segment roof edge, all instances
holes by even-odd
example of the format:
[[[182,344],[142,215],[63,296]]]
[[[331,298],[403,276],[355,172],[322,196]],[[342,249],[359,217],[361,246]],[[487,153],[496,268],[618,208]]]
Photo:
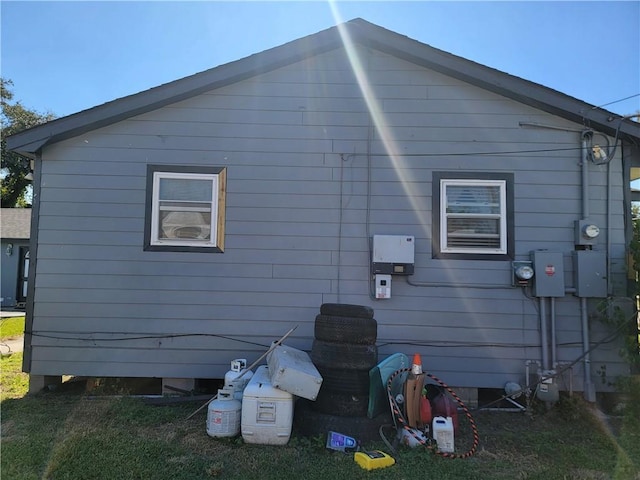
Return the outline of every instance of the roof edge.
[[[258,75],[343,46],[339,29],[346,26],[354,42],[455,78],[585,126],[596,129],[611,136],[618,135],[640,143],[640,123],[631,121],[626,117],[613,113],[552,89],[435,48],[423,43],[366,21],[359,17],[344,23],[232,62],[211,68],[202,72],[57,119],[7,137],[7,148],[29,157],[45,146],[191,97],[196,95]]]
[[[558,116],[582,125],[587,129],[594,128],[612,136],[616,135],[627,136],[640,140],[640,123],[631,121],[629,116],[620,115],[590,104],[548,87],[475,62],[428,45],[359,19],[353,23],[357,29],[376,29],[377,35],[363,33],[358,37],[371,48],[438,72]]]
[[[79,135],[87,132],[197,95],[230,84],[300,61],[306,58],[338,48],[342,44],[335,26],[272,48],[183,78],[102,104],[28,129],[7,137],[7,148],[23,155],[30,156],[46,145]]]

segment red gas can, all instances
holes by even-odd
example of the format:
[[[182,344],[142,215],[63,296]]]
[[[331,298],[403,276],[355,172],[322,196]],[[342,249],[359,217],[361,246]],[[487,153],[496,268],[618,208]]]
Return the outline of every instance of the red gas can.
[[[431,425],[432,417],[433,419],[431,405],[429,400],[426,394],[426,389],[423,389],[421,398],[420,399],[420,424],[424,426],[425,425]]]

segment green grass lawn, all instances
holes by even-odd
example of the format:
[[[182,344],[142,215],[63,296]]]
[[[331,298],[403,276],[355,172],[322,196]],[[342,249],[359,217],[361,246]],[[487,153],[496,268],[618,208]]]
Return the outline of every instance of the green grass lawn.
[[[147,405],[139,398],[111,396],[94,397],[87,395],[81,382],[66,382],[57,390],[27,396],[27,378],[20,370],[22,354],[18,353],[1,359],[2,454],[0,467],[3,479],[103,479],[107,480],[146,479],[162,480],[191,479],[263,480],[301,479],[308,480],[411,479],[423,478],[467,480],[502,479],[560,479],[591,480],[598,479],[637,480],[640,476],[640,401],[632,402],[623,416],[612,423],[599,420],[592,407],[575,398],[563,398],[554,408],[533,413],[473,412],[480,433],[480,445],[476,455],[466,459],[445,459],[424,448],[400,447],[395,455],[396,465],[376,471],[364,471],[354,461],[352,455],[326,450],[323,438],[305,438],[294,435],[286,446],[248,445],[239,437],[232,439],[213,439],[205,433],[206,408],[188,420],[186,419],[201,403],[177,404],[162,407]],[[461,432],[455,439],[462,449],[471,442],[461,416]],[[366,446],[391,452],[382,441]],[[640,380],[635,393],[640,399]]]
[[[20,316],[18,317],[6,317],[0,319],[0,339],[4,339],[18,337],[24,333],[25,321],[25,316]]]

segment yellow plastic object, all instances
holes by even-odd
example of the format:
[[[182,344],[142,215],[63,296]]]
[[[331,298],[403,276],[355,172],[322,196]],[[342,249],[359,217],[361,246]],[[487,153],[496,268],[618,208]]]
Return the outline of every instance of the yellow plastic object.
[[[395,464],[395,459],[386,453],[379,450],[372,451],[360,451],[354,453],[354,461],[364,469],[370,470],[387,467]]]

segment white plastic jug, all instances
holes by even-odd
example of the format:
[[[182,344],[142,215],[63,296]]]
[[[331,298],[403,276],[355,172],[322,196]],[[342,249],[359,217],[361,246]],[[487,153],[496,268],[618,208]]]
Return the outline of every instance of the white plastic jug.
[[[454,452],[454,430],[452,418],[448,417],[437,416],[433,418],[432,427],[432,434],[434,439],[437,443],[437,447],[439,451],[449,453]]]

